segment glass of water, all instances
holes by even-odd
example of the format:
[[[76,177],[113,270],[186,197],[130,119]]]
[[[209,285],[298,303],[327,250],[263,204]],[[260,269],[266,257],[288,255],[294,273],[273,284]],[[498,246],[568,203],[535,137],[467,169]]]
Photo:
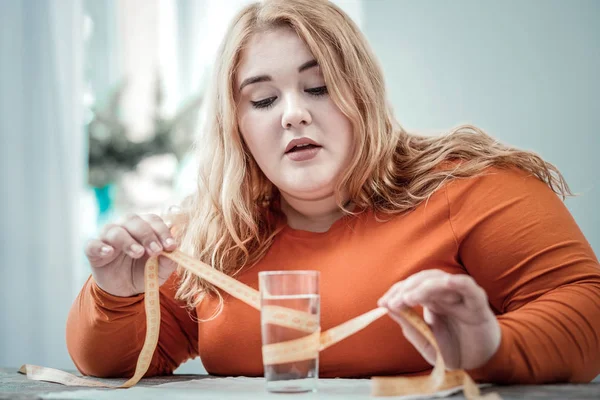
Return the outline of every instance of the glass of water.
[[[261,303],[261,327],[263,351],[263,359],[266,387],[269,392],[281,392],[288,393],[317,391],[319,362],[318,351],[320,328],[320,304],[319,271],[269,271],[259,273],[259,283]]]

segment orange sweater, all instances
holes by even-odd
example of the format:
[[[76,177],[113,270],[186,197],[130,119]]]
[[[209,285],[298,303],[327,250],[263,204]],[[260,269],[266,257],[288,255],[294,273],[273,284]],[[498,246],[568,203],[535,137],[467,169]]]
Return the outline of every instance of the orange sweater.
[[[321,271],[321,325],[325,330],[376,307],[377,299],[395,283],[423,269],[438,268],[453,273],[470,274],[487,292],[491,307],[498,316],[502,332],[501,346],[487,364],[470,372],[477,380],[499,383],[569,381],[590,381],[600,372],[600,267],[593,251],[561,200],[543,183],[521,172],[494,170],[483,176],[449,182],[413,211],[378,223],[371,212],[340,219],[326,233],[313,233],[285,228],[260,263],[237,277],[241,282],[258,289],[258,271],[288,269],[315,269]],[[240,301],[226,294],[223,313],[210,322],[195,323],[183,306],[173,299],[175,276],[161,288],[162,319],[159,343],[148,374],[168,374],[189,358],[199,355],[208,372],[217,375],[259,376],[263,374],[259,313]],[[104,293],[90,277],[72,307],[67,325],[67,345],[77,368],[84,374],[98,376],[132,376],[145,334],[143,295],[121,298]],[[319,365],[321,377],[366,377],[376,375],[420,374],[431,368],[403,336],[400,327],[385,316],[360,332],[322,352]],[[192,317],[209,318],[218,303],[214,298],[205,298]]]

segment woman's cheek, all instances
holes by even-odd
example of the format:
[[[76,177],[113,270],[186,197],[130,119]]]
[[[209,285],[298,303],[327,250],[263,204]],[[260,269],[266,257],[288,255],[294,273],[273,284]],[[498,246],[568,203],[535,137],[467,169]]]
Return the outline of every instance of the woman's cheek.
[[[268,153],[273,153],[272,144],[272,138],[269,138],[266,134],[266,128],[259,118],[252,118],[246,117],[241,120],[240,127],[243,137],[253,157],[262,169],[269,169],[271,164],[270,160],[273,156]]]

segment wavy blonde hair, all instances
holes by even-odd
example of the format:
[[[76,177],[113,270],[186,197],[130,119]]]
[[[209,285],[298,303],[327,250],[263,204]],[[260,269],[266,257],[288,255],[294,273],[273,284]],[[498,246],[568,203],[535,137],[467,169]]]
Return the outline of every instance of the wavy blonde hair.
[[[564,196],[571,193],[559,171],[535,154],[502,145],[474,126],[461,126],[442,136],[431,137],[409,134],[395,122],[387,103],[383,75],[367,42],[357,27],[345,13],[328,1],[310,0],[267,0],[245,7],[234,19],[220,48],[216,63],[206,129],[198,146],[201,160],[196,194],[190,197],[175,220],[182,249],[224,273],[234,276],[244,267],[253,265],[265,255],[278,231],[277,222],[281,215],[277,205],[278,193],[257,166],[241,138],[237,122],[234,84],[241,53],[252,35],[274,28],[287,27],[292,28],[306,44],[321,68],[331,98],[352,123],[355,145],[349,166],[336,185],[336,197],[340,208],[349,213],[342,204],[341,189],[357,207],[391,215],[411,210],[434,193],[448,179],[474,176],[491,166],[521,168],[547,183],[555,192]],[[223,298],[218,290],[189,272],[181,271],[182,281],[176,296],[194,308],[206,294],[215,294],[220,300],[214,316],[222,310]]]

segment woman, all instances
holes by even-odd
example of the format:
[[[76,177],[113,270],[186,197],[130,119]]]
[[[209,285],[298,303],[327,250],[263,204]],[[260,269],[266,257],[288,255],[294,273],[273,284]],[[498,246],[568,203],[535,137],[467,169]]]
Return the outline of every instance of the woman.
[[[499,144],[474,127],[462,127],[442,137],[426,138],[411,135],[398,126],[387,108],[382,73],[362,35],[345,14],[329,2],[309,0],[272,0],[246,7],[232,22],[217,60],[209,125],[199,149],[203,157],[197,191],[174,217],[172,230],[160,216],[130,216],[121,224],[110,225],[85,249],[93,271],[71,310],[67,332],[68,349],[81,373],[97,376],[131,376],[144,339],[143,267],[147,257],[178,248],[257,289],[258,271],[286,269],[315,269],[321,272],[321,323],[324,330],[378,306],[388,307],[391,318],[384,318],[320,354],[320,377],[355,377],[425,373],[434,361],[422,337],[405,324],[397,311],[404,307],[422,307],[425,320],[431,325],[449,367],[466,369],[476,380],[501,383],[585,382],[600,374],[600,269],[596,256],[558,196],[570,193],[559,171],[536,155]],[[169,374],[183,361],[199,355],[210,374],[262,376],[259,314],[244,304],[161,258],[160,268],[162,320],[159,344],[148,374]]]

